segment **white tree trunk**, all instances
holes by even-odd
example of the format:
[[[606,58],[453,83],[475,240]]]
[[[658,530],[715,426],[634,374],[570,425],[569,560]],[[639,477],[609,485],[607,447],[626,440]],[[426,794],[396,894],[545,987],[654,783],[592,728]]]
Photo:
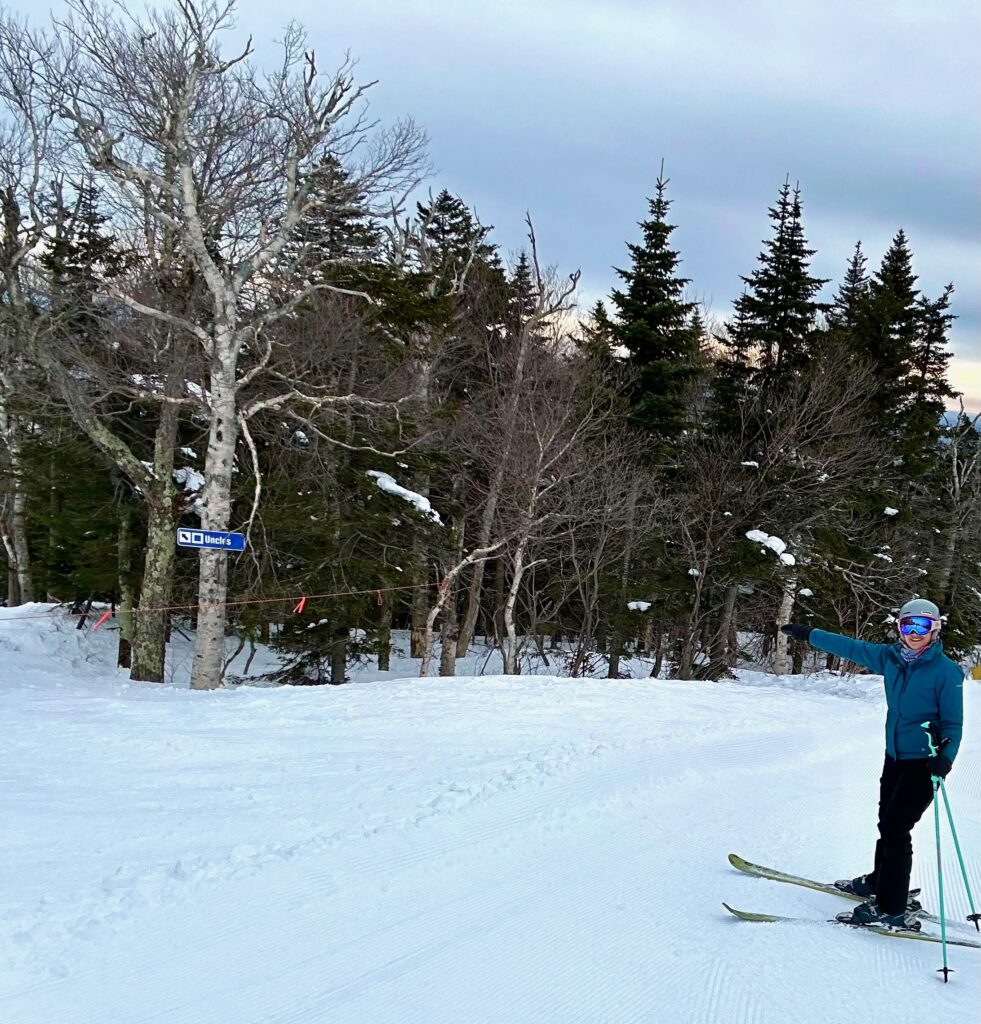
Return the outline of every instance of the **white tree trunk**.
[[[133,645],[130,678],[135,681],[164,682],[167,613],[160,610],[170,603],[174,567],[176,518],[172,510],[156,505],[150,509],[143,579],[140,591],[139,605],[133,627]]]
[[[949,599],[950,583],[959,539],[958,532],[958,525],[956,519],[948,528],[947,536],[943,551],[941,563],[937,579],[937,601]]]
[[[695,578],[695,594],[692,608],[684,628],[677,678],[685,680],[693,678],[694,673],[694,667],[696,635],[701,614],[701,600],[705,584],[706,575],[703,567]]]
[[[617,609],[610,644],[608,671],[608,678],[618,678],[620,661],[624,645],[623,608],[628,600],[627,586],[632,562],[635,537],[636,514],[641,484],[640,476],[636,475],[631,485],[625,543],[621,565],[620,578],[620,591],[621,607]]]
[[[176,549],[175,538],[179,517],[173,473],[175,448],[179,423],[178,407],[172,404],[163,406],[155,435],[153,477],[152,485],[144,496],[149,504],[146,554],[138,608],[133,629],[133,649],[130,678],[137,681],[164,682],[167,624],[169,613],[161,610],[167,607],[171,600]],[[173,374],[168,381],[167,392],[172,395],[176,389],[177,380]]]
[[[420,677],[428,677],[433,663],[434,631],[435,621],[442,607],[442,592],[433,607],[429,609],[419,640],[421,645],[419,654],[421,658],[420,671]]]
[[[504,650],[504,673],[510,675],[519,675],[519,651],[514,614],[517,597],[524,574],[524,558],[529,538],[526,534],[518,543],[513,562],[513,574],[511,584],[504,607],[503,615],[505,631]]]
[[[721,678],[731,666],[730,662],[732,659],[729,647],[729,640],[732,629],[738,592],[738,588],[735,584],[731,584],[726,588],[723,609],[716,635],[713,641],[711,656],[711,678]]]
[[[34,592],[26,530],[26,495],[23,488],[23,466],[21,454],[20,431],[16,416],[10,414],[6,405],[7,390],[10,382],[5,376],[0,386],[0,432],[8,452],[10,463],[11,512],[6,518],[5,538],[10,566],[16,580],[18,603],[31,603],[34,599]]]
[[[485,562],[475,564],[468,589],[465,612],[456,643],[456,657],[465,657],[473,637],[480,606],[480,597],[485,571]],[[495,470],[481,517],[476,546],[483,547],[489,544],[503,479],[505,452]]]
[[[433,662],[434,630],[435,622],[447,601],[453,597],[453,586],[460,573],[474,563],[485,559],[500,547],[504,543],[503,539],[494,544],[475,549],[468,555],[457,562],[444,577],[438,588],[435,602],[429,610],[424,622],[421,639],[422,646],[420,655],[422,659],[420,670],[420,677],[427,677]],[[462,532],[462,522],[460,527]]]
[[[654,626],[654,622],[652,618],[648,618],[644,626],[642,645],[641,653],[646,657],[650,654],[653,646]]]
[[[132,647],[134,628],[134,618],[133,613],[136,601],[136,595],[133,577],[134,526],[135,516],[134,508],[123,504],[119,509],[119,524],[117,536],[117,573],[120,598],[118,607],[119,631],[117,654],[117,667],[130,669],[132,662]]]
[[[392,615],[391,599],[388,593],[384,593],[379,609],[378,644],[378,671],[390,672],[391,647]]]
[[[224,365],[215,365],[211,377],[211,422],[204,471],[205,482],[202,491],[201,528],[211,531],[227,531],[230,523],[232,475],[238,431],[234,370],[228,368],[228,360],[234,366],[230,336],[223,338],[219,334],[215,342],[218,353],[228,355]],[[224,654],[227,589],[227,552],[203,549],[200,553],[198,627],[193,656],[191,682],[192,689],[201,690],[213,689],[220,685]]]
[[[780,604],[776,620],[776,630],[773,659],[772,663],[774,673],[780,675],[789,674],[792,670],[792,660],[789,653],[789,637],[781,631],[780,627],[790,623],[795,605],[797,586],[797,577],[788,577],[785,582]]]
[[[410,632],[410,658],[421,658],[425,656],[426,645],[429,641],[427,637],[427,624],[431,612],[429,587],[430,567],[426,543],[418,531],[412,537],[412,580],[415,587],[410,598],[411,617]]]
[[[13,510],[10,519],[9,527],[16,560],[15,567],[20,603],[30,603],[34,601],[34,592],[26,530],[26,497],[16,468],[14,474]]]
[[[19,602],[19,590],[16,575],[16,556],[6,520],[0,517],[0,532],[8,564],[7,577],[7,607],[15,607]]]
[[[457,590],[458,573],[454,573],[450,578],[441,631],[441,650],[439,674],[444,677],[451,677],[456,674],[457,644],[459,629],[459,616]],[[464,563],[465,530],[466,522],[463,512],[454,516],[451,524],[449,540],[452,545],[456,567]],[[454,480],[452,490],[453,503],[458,507],[462,505],[464,490],[463,475],[457,475]]]
[[[511,399],[508,412],[508,427],[497,467],[493,474],[481,518],[477,542],[477,547],[485,547],[489,544],[503,483],[506,464],[511,452],[513,424],[519,413],[527,358],[532,344],[534,327],[544,317],[547,304],[546,297],[543,292],[539,297],[539,307],[522,329],[514,375],[511,385]],[[484,562],[480,562],[475,566],[469,587],[465,613],[456,643],[456,657],[465,657],[471,643],[480,607],[480,596],[484,575]]]

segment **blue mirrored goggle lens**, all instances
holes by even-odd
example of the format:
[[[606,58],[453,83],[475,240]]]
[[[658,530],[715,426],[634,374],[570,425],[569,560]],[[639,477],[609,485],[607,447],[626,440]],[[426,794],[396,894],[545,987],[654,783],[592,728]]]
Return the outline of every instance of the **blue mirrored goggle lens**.
[[[900,623],[900,630],[903,635],[917,634],[921,636],[929,634],[934,628],[935,624],[931,618],[920,616],[913,616],[908,618],[904,618]]]

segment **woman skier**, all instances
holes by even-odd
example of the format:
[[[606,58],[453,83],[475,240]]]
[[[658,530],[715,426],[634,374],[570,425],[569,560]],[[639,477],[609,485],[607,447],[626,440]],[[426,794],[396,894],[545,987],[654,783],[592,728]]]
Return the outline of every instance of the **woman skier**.
[[[961,740],[963,719],[963,673],[958,665],[944,654],[940,641],[941,619],[938,607],[930,601],[919,599],[908,601],[900,610],[898,623],[899,643],[885,644],[867,642],[799,624],[781,626],[783,633],[883,676],[887,701],[885,762],[880,782],[877,841],[872,872],[835,883],[838,888],[866,899],[851,913],[837,915],[844,923],[910,930],[921,929],[914,913],[920,906],[908,896],[912,862],[911,831],[934,799],[933,776],[944,778],[951,769]],[[938,753],[932,757],[924,723],[930,723]]]

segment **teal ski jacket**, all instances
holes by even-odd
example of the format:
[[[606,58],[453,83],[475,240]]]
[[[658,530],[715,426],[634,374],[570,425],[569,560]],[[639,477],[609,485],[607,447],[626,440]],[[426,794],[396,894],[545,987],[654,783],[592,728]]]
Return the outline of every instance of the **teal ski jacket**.
[[[813,628],[808,642],[815,647],[866,667],[872,672],[883,676],[887,703],[886,732],[886,752],[895,759],[902,760],[930,757],[930,750],[922,723],[929,720],[938,727],[941,738],[950,740],[942,752],[953,763],[961,741],[963,725],[963,693],[964,673],[958,665],[944,654],[942,644],[937,640],[915,660],[908,664],[902,657],[901,643],[880,644],[863,641]]]

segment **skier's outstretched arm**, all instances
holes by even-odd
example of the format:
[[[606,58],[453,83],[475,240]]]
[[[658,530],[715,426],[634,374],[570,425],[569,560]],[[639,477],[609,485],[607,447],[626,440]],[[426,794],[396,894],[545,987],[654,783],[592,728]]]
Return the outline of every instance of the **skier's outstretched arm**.
[[[884,660],[888,645],[868,642],[799,624],[789,624],[780,628],[796,640],[806,641],[817,648],[849,661],[862,665],[874,673],[881,673],[884,668]]]

